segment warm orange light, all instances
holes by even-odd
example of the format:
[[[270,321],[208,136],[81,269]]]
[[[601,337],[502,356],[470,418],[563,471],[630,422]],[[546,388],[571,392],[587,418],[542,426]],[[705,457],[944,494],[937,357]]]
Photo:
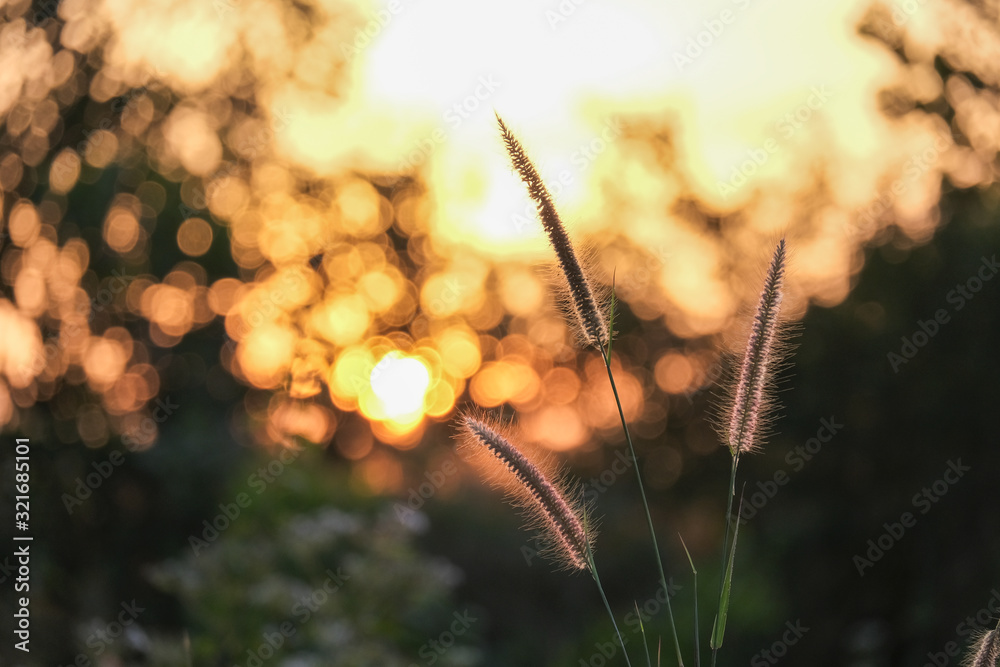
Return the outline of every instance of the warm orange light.
[[[16,388],[28,387],[45,365],[45,355],[39,330],[34,321],[21,314],[14,305],[5,299],[0,299],[0,327],[5,333],[5,344],[0,347],[0,370],[10,385]]]
[[[383,356],[372,370],[370,376],[371,388],[378,403],[370,405],[373,412],[371,416],[384,420],[390,420],[403,425],[415,424],[422,418],[424,402],[431,378],[428,368],[418,359],[406,356],[396,350]]]
[[[375,312],[383,312],[391,308],[399,296],[398,278],[394,279],[395,275],[382,271],[373,271],[364,275],[359,281],[359,287],[368,307]]]
[[[542,381],[543,394],[548,402],[555,404],[569,404],[577,398],[580,388],[580,381],[576,372],[568,368],[559,367],[551,370],[545,375]]]
[[[282,381],[292,362],[296,337],[295,333],[290,329],[272,324],[265,324],[252,330],[239,348],[238,357],[242,370],[253,384],[260,387],[273,387]]]
[[[71,148],[64,148],[52,162],[49,176],[51,189],[58,194],[68,193],[75,185],[80,174],[81,168],[81,161],[79,155]]]
[[[197,257],[203,255],[210,249],[213,237],[212,229],[208,222],[196,217],[185,220],[178,229],[177,238],[179,248],[186,254],[192,257]]]
[[[441,354],[444,371],[455,378],[467,378],[474,374],[481,364],[481,354],[478,341],[471,331],[465,328],[452,327],[446,330],[437,337],[435,343]]]
[[[48,300],[44,273],[37,268],[29,266],[22,269],[18,274],[14,287],[14,294],[16,302],[27,315],[36,316],[45,310]]]
[[[122,347],[117,341],[106,338],[95,337],[90,339],[84,358],[84,368],[91,386],[100,391],[110,387],[121,375],[125,369],[126,358]]]
[[[28,246],[39,234],[40,224],[38,213],[34,206],[26,200],[17,202],[11,211],[8,222],[10,237],[14,244],[24,247]]]
[[[106,243],[115,251],[122,254],[127,253],[132,250],[139,239],[140,231],[138,222],[133,212],[123,208],[115,208],[111,210],[105,221],[104,228],[104,235]]]
[[[575,408],[567,405],[560,405],[547,407],[524,417],[521,421],[521,427],[529,438],[547,449],[558,451],[565,451],[582,445],[590,435],[590,429],[586,426]]]
[[[365,237],[371,236],[385,229],[391,221],[388,202],[378,194],[372,186],[365,181],[355,179],[344,184],[338,189],[337,205],[340,215],[340,223],[346,231],[354,236]]]
[[[370,324],[370,314],[361,295],[351,294],[336,297],[331,301],[316,309],[311,320],[312,325],[318,333],[336,345],[349,345],[358,341],[364,335]]]
[[[643,358],[622,364],[618,384],[628,419],[667,420],[645,403],[655,387],[673,395],[709,385],[714,365],[687,341],[668,351],[668,339],[714,339],[754,297],[759,259],[786,232],[796,265],[789,273],[789,312],[843,301],[860,266],[860,249],[891,222],[907,244],[928,241],[938,227],[942,175],[956,187],[992,186],[1000,131],[992,34],[948,4],[913,2],[912,12],[888,4],[724,1],[716,6],[643,0],[619,4],[510,0],[488,31],[449,31],[457,16],[470,24],[483,17],[473,3],[445,0],[428,7],[360,0],[315,11],[277,0],[73,2],[58,7],[59,40],[30,22],[28,3],[9,3],[0,59],[0,123],[14,143],[0,161],[2,279],[14,297],[0,302],[0,319],[12,332],[0,353],[0,394],[20,405],[51,398],[66,376],[80,371],[113,420],[92,411],[78,420],[88,445],[135,425],[142,403],[158,392],[159,352],[220,315],[232,340],[221,362],[246,382],[304,403],[271,411],[266,432],[325,435],[334,421],[308,401],[358,412],[375,426],[337,445],[348,459],[377,455],[371,435],[398,448],[413,446],[430,420],[443,419],[466,397],[488,408],[512,403],[535,438],[557,449],[577,446],[618,419],[597,353],[580,351],[539,266],[554,259],[532,204],[501,146],[492,110],[500,112],[532,157],[599,292],[606,295],[613,280],[628,321],[671,331],[635,353]],[[169,238],[177,219],[176,246],[189,258],[163,278],[145,273],[112,284],[102,273],[108,259],[142,273],[161,239]],[[81,241],[74,194],[112,175],[116,196],[85,215],[103,221],[100,236]],[[889,11],[886,28],[903,32],[907,63],[858,32],[864,11]],[[208,282],[217,259],[200,260],[221,241],[228,242],[239,276]],[[126,312],[149,319],[146,339],[110,333]],[[880,112],[878,90],[897,90],[914,112]],[[372,488],[391,487],[393,464],[383,461],[368,468]],[[935,111],[943,99],[954,112],[945,119]],[[967,22],[970,38],[948,34]],[[16,413],[0,403],[0,422]],[[155,429],[135,441],[152,444]]]
[[[655,377],[658,386],[664,391],[674,394],[682,393],[689,390],[695,379],[695,372],[691,363],[685,355],[673,352],[668,352],[656,362],[654,369]]]
[[[494,407],[508,401],[517,404],[527,403],[535,398],[539,389],[539,378],[531,366],[515,360],[506,360],[486,363],[472,379],[470,386],[470,394],[476,402],[485,407]]]
[[[207,114],[182,107],[172,113],[165,123],[164,134],[171,158],[180,162],[189,173],[201,176],[209,175],[217,169],[222,157],[222,146]]]

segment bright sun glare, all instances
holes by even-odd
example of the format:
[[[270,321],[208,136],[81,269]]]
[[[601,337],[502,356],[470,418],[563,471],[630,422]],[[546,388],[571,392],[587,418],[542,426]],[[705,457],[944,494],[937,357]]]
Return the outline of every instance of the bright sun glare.
[[[926,243],[942,220],[935,210],[943,176],[962,189],[995,181],[1000,38],[994,23],[956,1],[908,2],[885,0],[623,0],[614,3],[516,0],[501,4],[405,0],[166,2],[66,0],[58,5],[59,40],[22,18],[0,26],[0,138],[19,149],[0,158],[0,202],[9,204],[2,275],[16,298],[0,300],[0,319],[20,331],[0,354],[0,423],[16,423],[20,409],[49,398],[81,367],[103,406],[78,430],[95,448],[147,421],[144,409],[161,388],[157,362],[188,335],[222,317],[236,348],[221,355],[220,366],[248,385],[282,395],[267,415],[325,440],[341,428],[337,443],[352,460],[371,450],[371,442],[353,435],[342,415],[358,412],[382,443],[414,447],[431,421],[446,419],[464,400],[522,410],[529,437],[558,450],[582,446],[618,417],[601,411],[600,372],[583,363],[538,265],[553,258],[525,190],[512,171],[497,133],[496,110],[529,151],[598,287],[614,285],[624,310],[672,335],[621,366],[621,388],[630,413],[663,429],[667,416],[651,392],[682,394],[711,385],[711,339],[732,328],[742,305],[755,296],[748,280],[779,235],[793,246],[789,313],[843,301],[864,262],[862,248],[892,225],[905,243]],[[99,240],[64,233],[70,195],[106,176],[116,179]],[[143,267],[152,254],[152,229],[171,229],[183,259],[160,274],[100,282],[101,266]],[[211,264],[220,244],[227,244],[239,273],[218,278]],[[76,306],[99,287],[101,316]],[[115,324],[136,316],[150,325],[143,336]],[[19,194],[36,186],[50,190],[35,201]],[[956,111],[952,121],[934,110],[943,101]],[[982,91],[967,74],[993,87]]]
[[[404,356],[400,351],[393,351],[388,353],[376,364],[371,373],[370,379],[372,390],[381,404],[381,411],[385,419],[394,421],[400,424],[408,424],[420,419],[423,410],[425,397],[430,384],[431,377],[427,367],[418,359]]]

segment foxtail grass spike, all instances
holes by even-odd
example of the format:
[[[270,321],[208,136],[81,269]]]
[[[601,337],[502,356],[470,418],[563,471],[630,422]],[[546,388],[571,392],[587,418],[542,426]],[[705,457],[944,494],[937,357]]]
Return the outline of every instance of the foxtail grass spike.
[[[976,651],[966,663],[967,667],[995,667],[997,661],[1000,656],[1000,626],[982,635],[979,639],[976,646]]]
[[[497,114],[497,120],[506,149],[514,167],[527,187],[529,195],[535,203],[541,223],[556,254],[562,271],[567,281],[574,313],[588,343],[603,351],[609,339],[607,322],[578,259],[549,193],[539,174],[518,140]]]
[[[466,443],[482,446],[513,476],[516,483],[515,495],[522,500],[527,510],[537,516],[541,525],[549,532],[553,546],[572,568],[591,571],[590,541],[574,505],[566,500],[564,492],[554,484],[525,456],[505,437],[486,421],[466,414],[461,420]]]
[[[770,381],[769,372],[775,361],[775,341],[778,328],[779,312],[783,294],[783,283],[786,255],[784,238],[777,245],[768,270],[752,326],[733,399],[732,411],[728,423],[726,441],[733,455],[752,451],[757,443],[762,420],[769,401],[766,392]]]
[[[612,347],[615,334],[615,322],[617,302],[616,289],[616,271],[613,273],[608,318],[608,335],[606,352],[605,356],[609,359],[611,358]]]

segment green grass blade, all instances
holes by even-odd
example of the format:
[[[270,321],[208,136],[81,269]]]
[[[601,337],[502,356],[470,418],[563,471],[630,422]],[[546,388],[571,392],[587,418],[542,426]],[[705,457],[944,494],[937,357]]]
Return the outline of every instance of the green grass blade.
[[[735,523],[734,534],[724,578],[724,582],[720,596],[719,607],[713,629],[710,645],[714,652],[722,646],[729,606],[732,580],[739,527],[738,519]],[[739,508],[740,513],[742,506],[742,493]]]
[[[694,640],[695,662],[695,667],[700,667],[700,644],[698,600],[697,571],[690,553],[682,537],[679,532],[678,535],[686,554],[693,574],[694,602]]]
[[[738,449],[732,456],[731,472],[727,495],[727,505],[725,519],[725,531],[723,548],[720,555],[721,559],[720,568],[720,581],[719,586],[720,598],[726,582],[727,558],[729,551],[729,539],[732,532],[732,511],[739,457]],[[716,667],[717,650],[713,646],[711,666]],[[714,639],[718,617],[716,617],[710,638]],[[739,517],[737,517],[736,526],[738,531]]]
[[[639,621],[639,625],[647,662],[647,667],[651,667],[651,658],[649,653],[648,644],[643,621],[641,612],[640,611],[637,602],[634,602],[637,617]]]

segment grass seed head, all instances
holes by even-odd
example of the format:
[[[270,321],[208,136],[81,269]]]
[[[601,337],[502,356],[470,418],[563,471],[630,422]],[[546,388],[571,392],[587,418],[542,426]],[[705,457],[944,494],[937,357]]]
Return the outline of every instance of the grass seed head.
[[[734,456],[754,450],[760,446],[764,422],[773,406],[773,388],[775,372],[783,359],[784,353],[781,337],[780,309],[783,297],[786,259],[786,242],[782,238],[774,251],[765,279],[747,341],[742,361],[739,366],[737,380],[726,403],[727,414],[720,426],[723,438]]]
[[[1000,656],[1000,626],[981,634],[976,641],[974,651],[965,662],[966,667],[995,667],[997,661]]]
[[[536,205],[538,215],[556,255],[567,285],[574,314],[587,342],[599,349],[604,349],[608,342],[609,330],[604,312],[572,245],[546,186],[519,141],[508,128],[501,118],[497,115],[501,135],[512,164],[527,187],[529,195]]]
[[[546,554],[573,569],[589,570],[592,539],[582,520],[580,503],[567,492],[566,486],[558,476],[547,475],[543,470],[514,446],[503,428],[488,418],[466,414],[460,418],[460,447],[470,454],[470,459],[478,459],[493,484],[505,490],[510,500],[525,512],[531,527],[539,529],[549,547]]]

